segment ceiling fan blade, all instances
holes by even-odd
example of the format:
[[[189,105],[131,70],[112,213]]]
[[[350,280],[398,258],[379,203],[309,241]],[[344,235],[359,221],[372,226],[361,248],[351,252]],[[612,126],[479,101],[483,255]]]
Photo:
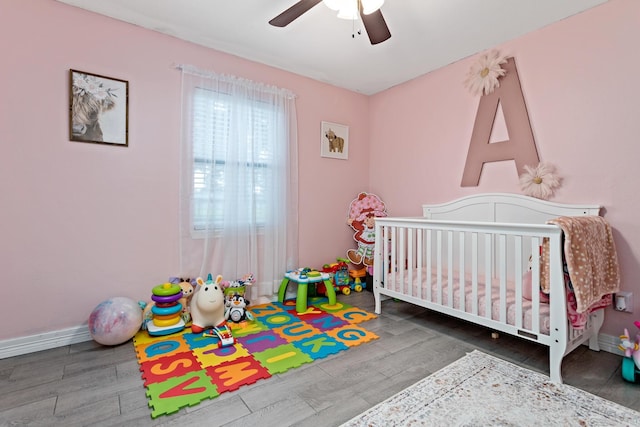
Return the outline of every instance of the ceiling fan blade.
[[[361,10],[360,15],[369,38],[372,45],[380,43],[390,38],[391,34],[384,18],[380,10],[379,9],[369,15],[365,15]]]
[[[292,6],[268,22],[272,25],[278,27],[285,27],[310,9],[322,1],[323,0],[300,0]]]

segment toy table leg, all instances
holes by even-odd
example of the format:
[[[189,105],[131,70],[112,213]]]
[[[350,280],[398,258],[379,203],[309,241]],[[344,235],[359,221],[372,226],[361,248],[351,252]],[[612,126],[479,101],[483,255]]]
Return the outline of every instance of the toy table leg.
[[[335,290],[330,280],[324,280],[324,282],[328,299],[329,305],[333,305],[336,304],[337,300]]]
[[[297,313],[302,313],[306,312],[307,308],[307,301],[308,287],[307,283],[298,283],[298,286],[296,302],[296,309]]]
[[[278,297],[278,301],[283,304],[286,291],[287,285],[288,287],[289,280],[286,276],[282,281],[279,288]]]

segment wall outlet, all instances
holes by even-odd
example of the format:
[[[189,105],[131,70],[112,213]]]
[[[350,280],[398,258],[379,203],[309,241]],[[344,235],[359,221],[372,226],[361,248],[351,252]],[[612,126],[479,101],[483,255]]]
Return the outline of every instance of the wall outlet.
[[[614,309],[617,311],[632,313],[633,305],[633,293],[624,291],[626,292],[619,292],[614,295]]]

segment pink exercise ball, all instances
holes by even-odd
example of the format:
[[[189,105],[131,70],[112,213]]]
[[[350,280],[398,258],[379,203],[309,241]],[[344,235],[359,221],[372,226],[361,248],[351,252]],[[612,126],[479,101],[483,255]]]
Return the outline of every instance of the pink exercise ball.
[[[89,331],[93,339],[97,342],[104,345],[116,345],[124,343],[133,337],[141,327],[143,318],[141,306],[132,299],[125,297],[113,297],[102,302],[94,309],[90,315],[88,323]]]

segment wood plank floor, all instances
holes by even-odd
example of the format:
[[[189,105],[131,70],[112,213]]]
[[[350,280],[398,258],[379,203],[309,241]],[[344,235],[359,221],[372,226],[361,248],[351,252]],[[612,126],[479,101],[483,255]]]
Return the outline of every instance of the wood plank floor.
[[[222,426],[333,426],[338,425],[461,357],[474,348],[536,371],[548,373],[548,354],[546,348],[513,337],[503,336],[494,341],[488,330],[404,303],[388,300],[383,302],[383,315],[362,325],[379,335],[380,339],[242,388],[171,415],[152,420],[131,341],[117,347],[105,347],[88,342],[0,360],[0,426],[153,426],[157,425]],[[640,384],[631,384],[622,380],[620,369],[621,357],[607,352],[594,352],[583,346],[566,357],[563,364],[563,376],[566,383],[636,410],[640,410]],[[373,312],[373,296],[369,291],[338,297],[350,304]]]

